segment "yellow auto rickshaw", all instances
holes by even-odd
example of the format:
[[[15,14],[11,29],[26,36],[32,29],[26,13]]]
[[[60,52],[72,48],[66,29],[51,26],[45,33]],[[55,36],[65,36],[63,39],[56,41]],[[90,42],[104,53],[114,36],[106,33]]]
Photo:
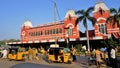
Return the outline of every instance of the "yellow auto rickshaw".
[[[27,51],[23,51],[23,52],[18,50],[18,48],[10,48],[9,50],[8,59],[11,60],[25,60],[26,55],[25,57],[25,55],[29,54],[28,53]]]
[[[65,48],[61,47],[51,47],[53,48],[49,48],[48,53],[48,60],[50,63],[53,62],[59,62],[70,63],[71,65],[72,62],[71,55],[68,48],[68,51],[65,50]]]
[[[40,52],[43,56],[44,55],[46,54],[46,50],[45,49],[41,49]]]

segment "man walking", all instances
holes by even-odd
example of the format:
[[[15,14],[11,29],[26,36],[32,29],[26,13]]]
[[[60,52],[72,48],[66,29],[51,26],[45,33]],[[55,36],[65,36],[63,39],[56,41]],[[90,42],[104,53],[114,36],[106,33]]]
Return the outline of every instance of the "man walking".
[[[111,54],[111,62],[112,68],[117,68],[117,64],[116,57],[115,52],[116,54],[115,48],[112,47],[110,54]]]

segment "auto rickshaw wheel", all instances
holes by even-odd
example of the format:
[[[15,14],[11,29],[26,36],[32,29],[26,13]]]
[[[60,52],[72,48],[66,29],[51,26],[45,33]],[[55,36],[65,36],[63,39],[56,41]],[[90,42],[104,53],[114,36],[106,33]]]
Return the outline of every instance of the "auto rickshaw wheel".
[[[10,61],[12,61],[12,59],[7,59]]]
[[[48,60],[48,63],[53,63],[53,61],[52,60]]]
[[[68,60],[68,64],[72,64],[72,61],[70,60]]]

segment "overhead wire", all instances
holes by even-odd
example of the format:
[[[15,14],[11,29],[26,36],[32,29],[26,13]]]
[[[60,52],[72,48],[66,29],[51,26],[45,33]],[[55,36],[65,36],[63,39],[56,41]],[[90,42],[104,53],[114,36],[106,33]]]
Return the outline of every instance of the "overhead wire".
[[[58,20],[62,20],[61,19],[57,6],[57,2],[56,4],[56,8],[58,19]],[[52,0],[48,0],[53,3],[55,2]]]

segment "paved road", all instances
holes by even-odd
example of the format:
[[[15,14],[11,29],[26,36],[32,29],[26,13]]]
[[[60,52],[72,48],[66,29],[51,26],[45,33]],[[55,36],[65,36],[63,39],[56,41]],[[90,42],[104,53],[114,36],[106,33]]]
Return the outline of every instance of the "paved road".
[[[30,61],[28,60],[24,62],[22,61],[10,61],[7,59],[1,59],[0,57],[0,68],[82,68],[78,65],[73,63],[73,64],[57,63],[54,63],[50,64],[44,61],[40,61],[36,60]]]
[[[66,68],[64,67],[56,66],[44,65],[40,64],[28,63],[19,63],[21,64],[17,64],[10,67],[11,68]]]
[[[28,60],[24,62],[22,61],[8,61],[8,59],[1,59],[0,57],[0,68],[96,68],[96,65],[93,65],[89,66],[88,63],[88,57],[82,56],[77,56],[77,60],[79,61],[75,62],[71,63],[73,64],[58,63],[54,63],[50,64],[43,60],[38,61],[36,60],[30,61]],[[106,68],[106,66],[101,66],[101,68]],[[120,57],[117,59],[120,60]]]
[[[88,68],[92,68],[96,67],[96,65],[89,66],[89,64],[88,63],[88,58],[90,57],[86,56],[77,56],[77,63],[80,64],[84,65],[84,66],[88,67],[88,66],[90,67]],[[120,68],[120,57],[117,57],[117,64],[118,68]],[[103,64],[102,63],[102,68],[107,68],[105,67],[109,68],[111,67]]]

